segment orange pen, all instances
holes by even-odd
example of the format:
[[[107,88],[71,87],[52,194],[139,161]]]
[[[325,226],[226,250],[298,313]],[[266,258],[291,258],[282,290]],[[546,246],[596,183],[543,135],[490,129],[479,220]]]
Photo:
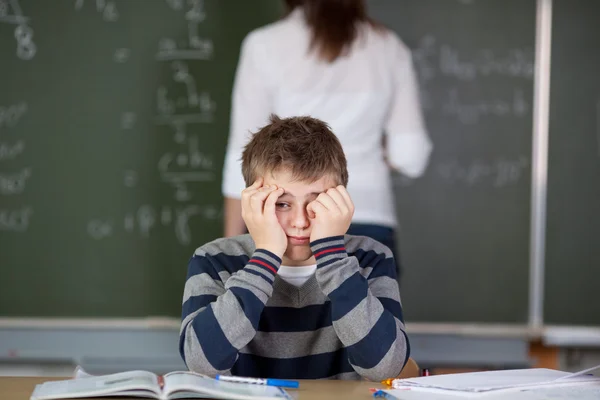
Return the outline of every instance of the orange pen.
[[[390,378],[386,379],[382,381],[381,380],[381,384],[387,385],[388,386],[392,386],[392,383],[395,378]]]

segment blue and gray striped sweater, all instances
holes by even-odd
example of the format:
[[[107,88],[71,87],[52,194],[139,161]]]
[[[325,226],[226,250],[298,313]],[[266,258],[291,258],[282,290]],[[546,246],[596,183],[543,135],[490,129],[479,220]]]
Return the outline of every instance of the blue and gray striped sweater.
[[[405,332],[395,266],[391,251],[383,245],[367,237],[346,235],[321,239],[310,244],[317,261],[317,273],[300,287],[293,286],[276,275],[282,260],[266,250],[256,249],[249,234],[233,238],[219,239],[198,248],[189,263],[183,299],[182,322],[180,334],[180,353],[190,370],[210,375],[219,374],[258,377],[304,379],[361,379],[381,380],[399,375],[409,356],[409,343]]]

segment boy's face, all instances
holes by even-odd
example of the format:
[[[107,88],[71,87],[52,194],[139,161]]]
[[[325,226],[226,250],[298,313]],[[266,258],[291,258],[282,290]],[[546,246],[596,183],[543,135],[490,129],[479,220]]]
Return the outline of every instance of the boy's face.
[[[311,183],[294,180],[290,172],[285,169],[281,169],[271,174],[264,175],[264,185],[277,185],[285,190],[284,194],[278,199],[275,209],[278,220],[288,238],[288,245],[282,261],[282,265],[291,266],[303,266],[317,263],[310,248],[311,221],[307,213],[307,205],[318,197],[320,193],[336,186],[336,182],[331,177],[327,176]]]

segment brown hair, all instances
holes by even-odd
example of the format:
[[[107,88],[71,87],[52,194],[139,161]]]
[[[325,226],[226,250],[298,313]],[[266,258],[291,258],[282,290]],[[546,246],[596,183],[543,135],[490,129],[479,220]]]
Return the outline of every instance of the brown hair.
[[[326,123],[318,119],[304,116],[281,119],[275,115],[271,115],[270,123],[254,134],[242,153],[242,172],[247,186],[251,185],[260,175],[275,171],[283,167],[289,170],[294,178],[300,181],[313,182],[329,174],[339,184],[346,186],[348,181],[347,162],[341,144],[338,139]]]
[[[332,62],[346,52],[358,35],[360,23],[367,23],[379,29],[380,25],[368,17],[364,0],[285,0],[286,9],[285,16],[289,15],[298,6],[303,7],[306,21],[312,31],[312,35],[309,51],[316,50],[319,57],[325,61]]]

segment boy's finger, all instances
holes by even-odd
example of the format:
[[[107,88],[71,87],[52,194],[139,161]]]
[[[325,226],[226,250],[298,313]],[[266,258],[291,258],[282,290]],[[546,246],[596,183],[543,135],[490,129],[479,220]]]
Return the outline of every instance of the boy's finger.
[[[262,188],[256,191],[250,198],[251,207],[254,212],[261,214],[263,213],[263,209],[264,203],[268,196],[275,190],[273,186],[270,188]]]
[[[349,209],[353,209],[354,205],[350,195],[349,194],[346,188],[342,185],[338,185],[336,188],[337,190],[342,196],[345,200],[346,204],[347,205]]]
[[[313,201],[308,204],[306,208],[308,215],[310,219],[314,219],[316,216],[316,215],[312,207],[312,206],[315,201]]]
[[[251,197],[258,189],[254,189],[249,187],[243,191],[242,192],[242,199]]]
[[[348,211],[348,207],[346,204],[346,200],[338,190],[334,188],[327,190],[327,193],[336,204],[339,209],[343,212],[347,212]]]
[[[309,213],[311,210],[315,218],[317,214],[322,214],[328,211],[328,209],[318,200],[320,199],[317,199],[313,201],[307,206],[307,212],[310,207],[310,209]]]
[[[263,178],[262,177],[258,177],[251,186],[247,187],[251,189],[256,189],[260,187],[261,186],[263,182]]]
[[[326,193],[324,192],[320,194],[319,195],[316,200],[321,203],[324,207],[330,211],[336,212],[341,211],[333,199]]]
[[[269,193],[264,203],[264,215],[267,216],[274,216],[275,214],[275,205],[278,199],[283,193],[284,192],[283,188],[277,188]]]

